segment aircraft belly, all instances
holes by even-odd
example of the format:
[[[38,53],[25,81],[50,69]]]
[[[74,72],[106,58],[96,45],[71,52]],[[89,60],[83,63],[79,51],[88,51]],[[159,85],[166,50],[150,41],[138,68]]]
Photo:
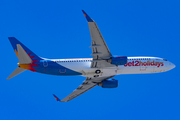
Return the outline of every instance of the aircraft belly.
[[[101,76],[108,76],[117,75],[117,73],[118,75],[117,70],[118,72],[117,67],[111,67],[113,68],[108,68],[102,69],[102,73]]]
[[[106,68],[100,69],[96,68],[84,69],[84,73],[82,75],[86,77],[93,77],[98,75],[98,77],[104,77],[109,76],[113,76],[119,74],[117,72],[117,68],[116,67],[112,67],[110,68]],[[101,71],[101,73],[97,74],[95,72],[97,69]]]
[[[80,72],[75,71],[66,67],[62,65],[57,62],[54,62],[50,60],[48,60],[48,63],[47,61],[46,66],[42,60],[39,64],[38,62],[38,67],[33,67],[35,68],[37,72],[45,74],[58,75],[66,75],[64,76],[68,75],[66,76],[73,75],[82,75],[82,73]]]
[[[91,63],[89,62],[78,62],[74,63],[58,63],[61,65],[67,68],[77,72],[83,73],[83,70],[87,69],[91,69],[90,68]]]
[[[133,74],[146,73],[153,73],[153,66],[133,66],[129,67],[124,67],[124,68],[121,74]]]
[[[154,73],[163,72],[167,70],[163,67],[153,67],[153,71]]]

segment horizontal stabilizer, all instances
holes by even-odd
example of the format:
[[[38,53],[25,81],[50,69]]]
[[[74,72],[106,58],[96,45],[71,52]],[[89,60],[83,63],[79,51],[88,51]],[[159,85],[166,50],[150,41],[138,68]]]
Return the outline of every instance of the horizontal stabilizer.
[[[13,72],[7,79],[10,79],[15,76],[19,74],[24,71],[26,70],[19,67],[17,67]]]
[[[32,61],[28,54],[27,54],[20,44],[17,44],[18,55],[19,63],[22,64],[27,64],[32,63]]]

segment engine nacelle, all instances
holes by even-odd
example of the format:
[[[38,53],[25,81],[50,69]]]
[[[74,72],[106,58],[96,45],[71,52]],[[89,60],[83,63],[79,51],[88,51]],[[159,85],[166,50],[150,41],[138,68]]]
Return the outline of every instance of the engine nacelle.
[[[127,62],[127,56],[120,56],[116,57],[111,57],[110,61],[109,59],[108,62],[114,65],[125,65]]]
[[[114,88],[118,87],[118,80],[110,79],[106,80],[105,80],[98,84],[100,86],[103,88]]]

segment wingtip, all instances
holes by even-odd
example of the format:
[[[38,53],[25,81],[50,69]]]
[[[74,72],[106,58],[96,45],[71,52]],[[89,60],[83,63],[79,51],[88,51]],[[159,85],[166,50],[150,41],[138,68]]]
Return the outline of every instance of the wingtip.
[[[88,22],[93,22],[93,21],[83,9],[82,11]]]
[[[54,93],[53,95],[56,100],[57,101],[61,102],[61,101]]]

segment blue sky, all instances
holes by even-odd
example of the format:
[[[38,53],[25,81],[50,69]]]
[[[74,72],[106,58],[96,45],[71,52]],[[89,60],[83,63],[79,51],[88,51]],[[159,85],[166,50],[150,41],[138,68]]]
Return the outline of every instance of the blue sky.
[[[0,86],[0,120],[18,120],[61,119],[65,120],[76,119],[80,120],[85,119],[89,120],[96,119],[110,119],[133,120],[157,120],[161,119],[166,120],[180,120],[180,86],[179,64],[180,56],[179,57],[180,50],[179,43],[180,37],[180,15],[179,17],[180,9],[179,7],[180,3],[178,0],[167,1],[169,0],[158,1],[154,0],[148,1],[140,0],[136,1],[132,0],[120,1],[116,1],[112,0],[108,1],[100,0],[82,1],[78,0],[74,1],[44,0],[33,0],[29,1],[19,0],[1,0],[0,9],[0,35],[1,45],[0,49],[1,53]],[[83,8],[91,18],[95,20],[112,54],[116,55],[137,56],[152,56],[165,58],[175,64],[176,68],[167,72],[155,74],[121,75],[115,77],[119,82],[119,87],[115,89],[104,89],[98,86],[69,102],[61,103],[57,102],[52,95],[53,93],[62,99],[79,86],[85,78],[80,76],[73,76],[69,77],[46,75],[27,71],[9,80],[5,80],[17,66],[18,60],[7,37],[15,37],[38,55],[47,58],[89,58],[91,53],[90,44],[90,37],[88,25],[82,11]]]

